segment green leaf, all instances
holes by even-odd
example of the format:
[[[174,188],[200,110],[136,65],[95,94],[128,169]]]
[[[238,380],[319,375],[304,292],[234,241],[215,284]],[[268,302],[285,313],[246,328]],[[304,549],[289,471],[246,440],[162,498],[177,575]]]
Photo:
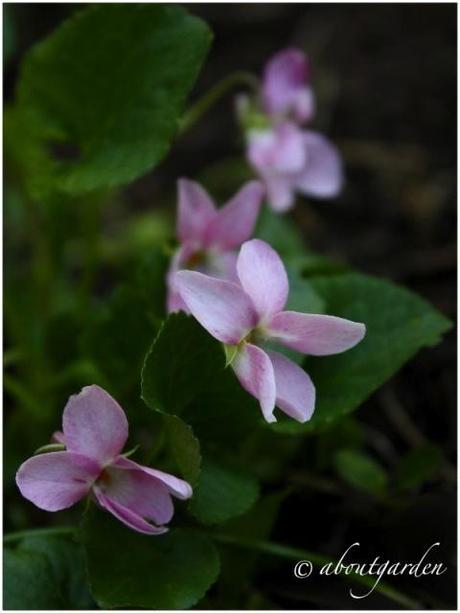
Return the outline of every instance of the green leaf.
[[[107,304],[95,314],[87,329],[83,340],[86,351],[113,387],[116,396],[125,391],[125,388],[134,384],[138,385],[138,376],[149,340],[155,328],[148,315],[141,297],[137,291],[127,286],[119,286],[110,297]]]
[[[142,373],[142,396],[145,402],[150,408],[166,413],[179,415],[192,427],[202,446],[208,451],[222,453],[224,441],[231,441],[233,454],[240,437],[256,426],[261,422],[261,414],[258,402],[242,388],[231,368],[225,368],[225,355],[222,345],[207,333],[195,319],[182,313],[170,315],[161,328],[146,357]]]
[[[177,5],[149,4],[109,4],[92,6],[76,13],[45,40],[31,50],[24,62],[18,88],[18,108],[21,116],[15,118],[17,131],[11,135],[22,142],[15,149],[29,176],[29,184],[36,196],[49,188],[74,194],[126,184],[151,169],[166,155],[175,132],[186,98],[195,80],[210,43],[210,33],[205,23]]]
[[[249,510],[258,498],[259,490],[257,482],[248,476],[223,467],[207,459],[203,464],[199,484],[190,503],[190,510],[202,523],[209,524],[221,523],[244,513]]]
[[[335,455],[335,464],[337,472],[346,482],[355,487],[369,492],[375,494],[380,494],[384,492],[387,486],[388,478],[384,469],[373,459],[364,453],[353,449],[342,449]]]
[[[84,559],[82,548],[68,537],[37,535],[24,538],[16,549],[6,548],[4,554],[4,605],[6,609],[83,609],[94,608],[94,604],[86,586]]]
[[[194,435],[192,428],[177,416],[171,415],[164,415],[164,421],[168,435],[172,455],[183,477],[193,486],[198,483],[201,469],[201,458],[200,445],[198,440]]]
[[[224,352],[217,342],[190,316],[179,313],[168,316],[161,328],[146,357],[142,373],[142,397],[148,406],[153,409],[173,414],[180,414],[183,409],[206,388],[224,367]]]
[[[289,217],[274,212],[266,206],[265,206],[260,213],[255,233],[256,237],[269,243],[279,254],[283,259],[305,254],[305,244],[300,230]]]
[[[169,533],[159,536],[148,536],[132,531],[106,513],[94,507],[87,514],[83,522],[82,535],[86,550],[90,583],[93,595],[101,608],[187,609],[196,604],[215,581],[219,572],[219,563],[217,551],[211,541],[203,534],[191,529],[182,528],[172,529]]]
[[[410,451],[403,457],[396,470],[396,485],[401,490],[409,490],[419,487],[432,478],[440,468],[443,458],[442,450],[437,446],[431,443],[427,443]]]
[[[303,425],[286,421],[273,427],[288,432],[303,432],[312,428],[328,424],[359,407],[366,398],[392,376],[397,370],[423,347],[435,345],[451,326],[450,321],[423,299],[404,288],[387,281],[356,273],[310,279],[313,287],[326,301],[327,313],[365,323],[367,328],[365,339],[351,350],[338,355],[314,358],[309,356],[303,365],[312,378],[317,390],[317,406],[311,422]]]

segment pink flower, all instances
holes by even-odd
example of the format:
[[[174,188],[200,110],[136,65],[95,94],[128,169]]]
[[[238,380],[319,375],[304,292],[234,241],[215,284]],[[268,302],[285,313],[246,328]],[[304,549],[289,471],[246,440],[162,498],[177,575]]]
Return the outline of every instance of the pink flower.
[[[169,474],[140,465],[120,455],[128,437],[128,423],[124,412],[115,400],[100,387],[93,385],[83,388],[79,394],[70,397],[63,412],[63,433],[54,433],[53,438],[65,443],[67,450],[33,456],[21,465],[16,476],[16,481],[22,495],[44,511],[57,511],[70,507],[89,493],[93,494],[99,505],[133,530],[147,534],[161,534],[167,531],[165,525],[171,520],[174,511],[171,495],[181,499],[188,499],[192,494],[192,489],[188,483]]]
[[[267,198],[273,209],[286,212],[294,204],[296,192],[320,198],[328,198],[336,196],[341,190],[343,182],[342,162],[338,150],[327,138],[316,132],[309,130],[302,130],[293,123],[287,121],[268,128],[258,129],[250,129],[247,134],[247,155],[248,161],[264,182],[267,192]]]
[[[276,422],[273,412],[276,405],[289,416],[300,422],[306,422],[312,416],[315,404],[315,388],[309,376],[304,370],[280,353],[262,348],[265,342],[274,341],[305,354],[320,356],[340,353],[355,346],[365,335],[365,325],[329,315],[309,314],[283,310],[287,300],[289,288],[287,275],[282,262],[277,253],[264,241],[254,239],[243,244],[237,260],[237,271],[240,284],[213,278],[194,271],[179,271],[176,275],[176,286],[182,298],[193,315],[210,334],[227,346],[227,355],[232,356],[231,365],[243,388],[258,399],[266,422]]]
[[[197,183],[182,178],[178,182],[178,211],[177,234],[180,245],[172,259],[168,275],[168,287],[167,310],[171,312],[188,309],[177,292],[174,283],[174,274],[181,269],[194,269],[218,278],[236,279],[236,255],[235,249],[251,236],[258,214],[264,191],[262,184],[256,181],[247,182],[221,209],[216,209],[208,193]]]
[[[284,118],[290,116],[297,122],[301,123],[311,120],[314,114],[315,106],[314,94],[308,83],[309,73],[309,64],[306,56],[300,49],[286,49],[274,55],[267,64],[264,71],[261,96],[263,109],[268,115],[277,116]]]

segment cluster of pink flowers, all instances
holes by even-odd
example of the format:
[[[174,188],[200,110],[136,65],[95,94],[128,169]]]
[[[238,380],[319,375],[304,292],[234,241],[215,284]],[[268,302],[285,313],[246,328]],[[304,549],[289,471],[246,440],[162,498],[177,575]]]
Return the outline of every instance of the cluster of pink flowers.
[[[336,148],[323,134],[301,127],[313,119],[315,111],[315,98],[309,82],[309,66],[307,58],[303,52],[297,49],[287,49],[277,54],[268,62],[264,72],[260,94],[256,100],[240,97],[238,103],[240,118],[245,129],[247,144],[247,160],[266,185],[268,202],[276,211],[285,211],[293,206],[296,192],[320,198],[334,197],[340,192],[343,182],[342,161]]]
[[[248,159],[260,176],[261,181],[250,181],[224,206],[217,209],[209,194],[197,183],[184,179],[178,181],[177,248],[167,275],[167,311],[172,312],[181,310],[193,315],[207,331],[223,344],[228,362],[244,389],[258,399],[265,421],[276,422],[275,407],[301,423],[310,419],[315,409],[315,388],[309,374],[281,353],[268,348],[267,343],[277,343],[307,355],[322,356],[343,352],[360,342],[366,333],[364,324],[328,315],[303,313],[285,310],[289,289],[288,276],[279,255],[264,241],[251,239],[264,196],[274,209],[284,210],[292,206],[296,190],[322,197],[336,195],[342,182],[340,157],[335,149],[322,135],[299,127],[314,116],[314,96],[308,81],[309,72],[306,57],[296,49],[277,54],[266,66],[259,102],[249,101],[241,112],[247,129]],[[134,530],[147,534],[163,534],[173,514],[172,496],[185,500],[192,495],[192,487],[186,482],[164,472],[137,464],[121,453],[128,437],[128,422],[122,409],[107,392],[93,384],[70,398],[63,412],[63,432],[55,433],[54,439],[62,445],[62,450],[36,455],[22,464],[17,473],[17,483],[22,495],[44,510],[55,511],[67,508],[90,494],[97,504]]]

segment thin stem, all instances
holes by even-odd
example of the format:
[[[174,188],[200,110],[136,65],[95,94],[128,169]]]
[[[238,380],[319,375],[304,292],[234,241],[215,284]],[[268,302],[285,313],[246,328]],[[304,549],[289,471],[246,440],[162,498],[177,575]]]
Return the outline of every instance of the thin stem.
[[[213,538],[217,541],[222,543],[273,555],[294,561],[309,560],[313,565],[336,564],[337,561],[326,556],[305,550],[294,548],[271,542],[263,542],[237,538],[231,536],[215,534]],[[420,605],[412,599],[384,583],[380,582],[375,585],[375,590],[386,596],[389,599],[409,609],[419,609]],[[350,579],[367,587],[372,588],[376,581],[370,576],[364,576],[354,572],[347,575]]]
[[[180,124],[179,133],[182,134],[195,124],[214,104],[230,90],[239,85],[244,85],[256,91],[259,87],[259,83],[256,77],[250,73],[239,71],[232,74],[220,81],[198,100],[184,115]]]
[[[4,543],[10,543],[20,539],[25,538],[32,536],[59,535],[73,534],[77,528],[74,526],[57,526],[48,528],[34,529],[19,531],[7,534],[4,535],[3,540]]]

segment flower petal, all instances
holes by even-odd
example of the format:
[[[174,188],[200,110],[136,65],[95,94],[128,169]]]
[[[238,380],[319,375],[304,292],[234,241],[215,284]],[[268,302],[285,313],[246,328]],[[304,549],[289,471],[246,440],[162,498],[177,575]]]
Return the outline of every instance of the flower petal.
[[[178,179],[178,211],[177,234],[180,241],[192,240],[200,243],[204,236],[208,224],[214,217],[216,213],[213,202],[209,195],[198,183],[185,179]]]
[[[69,398],[63,413],[63,430],[68,451],[83,454],[98,462],[102,466],[112,461],[121,451],[128,437],[128,423],[125,413],[114,399],[104,390],[95,384],[83,388],[80,393]]]
[[[120,521],[132,529],[143,534],[154,535],[158,535],[163,534],[168,531],[168,528],[155,526],[146,521],[140,516],[103,493],[99,488],[95,488],[94,492],[97,500],[101,506],[112,514]]]
[[[162,525],[168,523],[172,518],[174,511],[172,500],[167,487],[162,482],[145,471],[134,462],[130,462],[122,458],[111,466],[105,469],[97,483],[98,488],[113,501],[124,506],[144,518],[152,520],[157,524]]]
[[[260,317],[265,318],[281,310],[285,305],[287,299],[289,288],[287,274],[281,259],[273,248],[266,242],[258,239],[254,239],[243,244],[241,248],[237,263],[237,268],[239,279],[244,290],[250,297]]]
[[[298,100],[303,94],[309,74],[309,67],[306,55],[300,49],[286,49],[273,56],[266,66],[263,79],[262,94],[265,110],[271,114],[283,114],[294,110],[297,120],[303,121],[311,118],[313,114],[313,105],[302,105]]]
[[[232,199],[221,208],[210,222],[207,229],[206,236],[206,244],[217,246],[224,250],[231,249],[237,247],[251,236],[256,222],[264,192],[263,185],[257,181],[251,181],[244,185]]]
[[[186,241],[180,245],[171,259],[169,269],[167,275],[167,312],[170,313],[181,311],[189,312],[186,306],[175,287],[175,273],[186,265],[187,262],[196,250],[195,244],[189,241]]]
[[[100,467],[87,457],[77,454],[62,451],[43,454],[32,457],[21,465],[16,476],[16,482],[22,495],[40,508],[47,511],[58,511],[69,507],[76,503],[88,493],[92,483],[99,473]]]
[[[213,278],[198,272],[182,270],[176,273],[175,285],[180,295],[193,315],[209,333],[222,342],[229,344],[237,344],[246,336],[256,323],[256,314],[249,298],[239,286],[235,283]]]
[[[311,417],[314,411],[315,405],[315,388],[308,374],[299,366],[283,355],[278,352],[272,351],[267,351],[273,365],[276,385],[276,404],[281,410],[294,419],[302,423],[308,421]]]
[[[193,490],[189,483],[172,475],[156,469],[137,464],[134,462],[126,458],[121,457],[116,461],[116,466],[120,468],[135,468],[143,471],[149,475],[162,482],[167,487],[168,491],[178,499],[185,500],[189,498],[193,495]]]
[[[249,162],[259,171],[265,173],[294,173],[302,171],[307,161],[307,149],[305,145],[304,133],[293,122],[283,122],[271,129],[259,130],[251,130],[248,135],[248,148],[247,153]]]
[[[364,324],[333,316],[316,314],[307,314],[290,311],[285,311],[276,314],[268,325],[268,337],[302,353],[319,356],[341,353],[353,347],[363,339],[366,329]]]
[[[271,361],[266,352],[254,345],[247,343],[241,347],[232,363],[232,366],[241,384],[246,391],[258,399],[265,419],[269,423],[275,422],[276,419],[273,414],[275,406],[276,391],[274,371]]]
[[[270,206],[273,210],[280,212],[284,212],[291,209],[295,202],[294,186],[290,178],[281,176],[275,176],[271,177],[266,177],[265,182],[267,193],[267,199]]]
[[[339,152],[335,146],[327,139],[323,136],[315,132],[309,131],[303,133],[307,154],[307,162],[305,168],[297,177],[295,181],[295,185],[300,192],[320,198],[327,198],[336,196],[341,191],[343,184],[343,177],[342,160]]]
[[[65,438],[63,432],[59,431],[57,431],[53,433],[51,439],[52,443],[56,443],[65,445]]]

